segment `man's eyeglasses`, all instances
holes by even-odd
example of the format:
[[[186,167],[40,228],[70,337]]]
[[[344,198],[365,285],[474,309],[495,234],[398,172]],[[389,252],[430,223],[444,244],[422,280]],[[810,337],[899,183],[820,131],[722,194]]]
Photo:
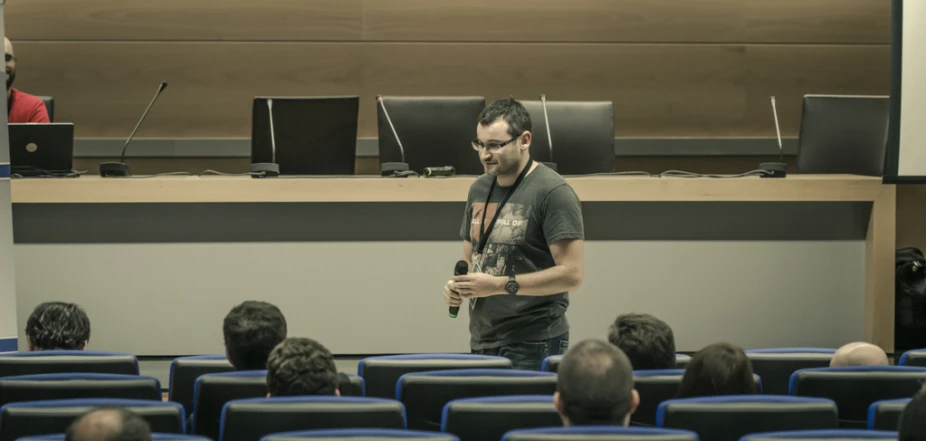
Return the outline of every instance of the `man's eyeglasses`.
[[[520,134],[507,141],[499,143],[500,142],[490,142],[484,145],[482,142],[475,138],[472,142],[472,146],[474,150],[479,151],[483,149],[487,149],[491,152],[495,152],[507,145],[515,141],[520,138],[521,134]]]

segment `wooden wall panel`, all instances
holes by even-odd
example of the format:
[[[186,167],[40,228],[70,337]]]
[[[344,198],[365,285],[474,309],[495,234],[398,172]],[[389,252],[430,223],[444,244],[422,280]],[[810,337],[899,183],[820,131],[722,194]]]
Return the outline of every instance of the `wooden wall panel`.
[[[745,13],[746,23],[746,35],[744,41],[754,43],[848,43],[890,44],[891,0],[747,0]]]

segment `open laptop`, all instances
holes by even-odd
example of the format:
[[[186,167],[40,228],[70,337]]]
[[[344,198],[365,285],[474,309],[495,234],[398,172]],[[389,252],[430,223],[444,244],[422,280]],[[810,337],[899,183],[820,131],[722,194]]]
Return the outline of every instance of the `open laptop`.
[[[72,173],[73,161],[74,127],[73,123],[9,123],[9,132],[10,161],[12,173],[21,176],[46,176]]]

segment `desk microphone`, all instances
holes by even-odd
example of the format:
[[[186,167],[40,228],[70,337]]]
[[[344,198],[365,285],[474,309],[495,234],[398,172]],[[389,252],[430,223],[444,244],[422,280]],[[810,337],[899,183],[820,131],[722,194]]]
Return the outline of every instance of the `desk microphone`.
[[[269,124],[270,128],[271,148],[271,163],[252,163],[250,168],[251,176],[255,178],[270,177],[274,177],[279,176],[280,172],[279,166],[276,162],[275,155],[276,147],[274,125],[274,121],[272,107],[273,99],[268,97],[267,101]]]
[[[456,263],[454,270],[454,276],[461,275],[466,275],[468,272],[468,264],[465,260],[461,260]],[[449,306],[449,316],[452,318],[456,318],[458,314],[459,310],[459,306]]]
[[[558,173],[558,167],[556,163],[552,162],[553,158],[553,149],[552,140],[546,105],[546,99],[545,94],[541,94],[540,98],[542,105],[544,116],[545,125],[547,133],[549,149],[550,158],[550,162],[543,162],[544,165],[549,168]]]
[[[404,148],[400,140],[396,130],[387,111],[382,95],[377,95],[376,100],[379,104],[388,123],[391,129],[400,151],[401,157],[401,162],[387,162],[381,164],[381,176],[392,176],[403,177],[408,176],[408,173],[403,173],[409,171],[409,166],[405,159],[405,155]]]
[[[455,168],[452,166],[444,166],[440,167],[426,167],[424,170],[424,174],[426,177],[449,176],[453,176],[455,173]]]
[[[770,96],[770,101],[773,112],[779,150],[779,162],[775,163],[776,162],[761,163],[759,166],[760,169],[772,173],[770,174],[764,174],[760,177],[766,177],[781,178],[786,176],[787,170],[787,166],[783,162],[783,150],[777,112],[776,101],[774,96]]]
[[[125,157],[127,148],[142,123],[146,118],[153,105],[168,84],[165,80],[159,86],[157,91],[129,137],[126,141],[122,150],[120,158],[120,162],[109,162],[101,163],[99,167],[99,172],[102,177],[126,177],[131,176],[130,168],[125,162]]]

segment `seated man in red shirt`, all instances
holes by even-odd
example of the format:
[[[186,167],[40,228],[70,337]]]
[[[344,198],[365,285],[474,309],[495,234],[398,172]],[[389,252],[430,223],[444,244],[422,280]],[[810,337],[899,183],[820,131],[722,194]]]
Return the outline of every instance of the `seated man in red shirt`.
[[[6,82],[7,95],[8,123],[49,123],[50,121],[44,102],[36,96],[23,92],[11,87],[15,79],[16,71],[15,57],[11,41],[5,37]]]

